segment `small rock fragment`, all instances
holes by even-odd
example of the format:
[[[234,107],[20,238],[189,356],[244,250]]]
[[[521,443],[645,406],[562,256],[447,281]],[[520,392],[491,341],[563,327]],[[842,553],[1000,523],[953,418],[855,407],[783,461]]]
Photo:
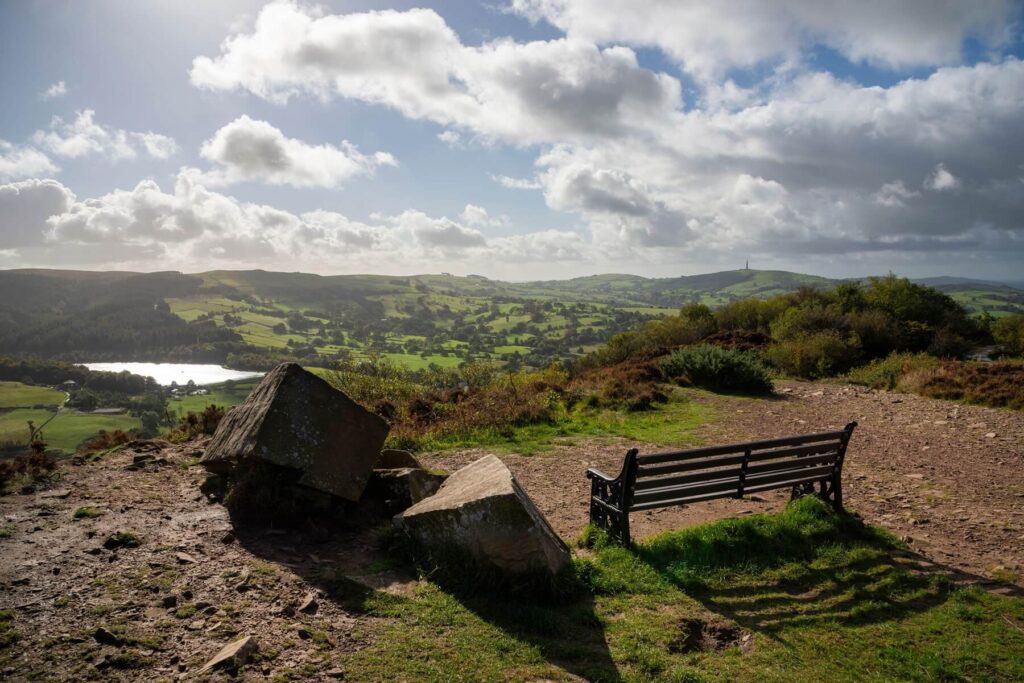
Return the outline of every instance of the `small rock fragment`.
[[[257,641],[251,636],[244,636],[226,645],[197,672],[201,674],[216,669],[238,670],[258,649]]]
[[[318,604],[315,593],[311,592],[305,596],[297,611],[308,614],[315,614],[318,609]]]
[[[123,644],[123,640],[103,627],[99,627],[93,632],[93,637],[98,643],[113,646],[119,646]]]

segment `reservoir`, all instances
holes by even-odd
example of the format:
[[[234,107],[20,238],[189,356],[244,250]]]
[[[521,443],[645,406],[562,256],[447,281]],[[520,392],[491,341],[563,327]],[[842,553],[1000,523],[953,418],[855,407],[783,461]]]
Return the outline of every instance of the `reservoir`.
[[[220,383],[229,380],[239,380],[262,376],[261,372],[234,370],[213,364],[124,362],[102,362],[100,363],[79,363],[90,370],[116,372],[126,371],[138,375],[151,377],[160,385],[167,386],[174,382],[180,385],[185,385],[191,380],[197,385],[208,385]]]

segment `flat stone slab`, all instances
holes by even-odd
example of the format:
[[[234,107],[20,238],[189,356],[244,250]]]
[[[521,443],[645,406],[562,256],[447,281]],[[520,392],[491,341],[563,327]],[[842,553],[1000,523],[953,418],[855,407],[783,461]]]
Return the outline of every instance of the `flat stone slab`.
[[[359,499],[368,481],[389,430],[388,422],[363,408],[324,380],[294,363],[284,363],[265,376],[244,402],[228,411],[211,440],[200,462],[211,472],[226,474],[253,458],[300,471],[299,484],[354,501]]]
[[[425,546],[453,546],[466,551],[477,560],[507,573],[547,572],[553,575],[567,565],[571,558],[570,551],[530,499],[506,466],[495,455],[488,455],[450,475],[437,493],[419,502],[395,517],[396,523],[406,530],[412,537]]]

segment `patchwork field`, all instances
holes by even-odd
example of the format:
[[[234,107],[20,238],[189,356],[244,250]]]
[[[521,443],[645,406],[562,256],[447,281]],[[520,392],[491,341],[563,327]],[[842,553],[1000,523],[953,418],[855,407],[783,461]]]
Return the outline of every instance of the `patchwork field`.
[[[126,430],[140,427],[140,419],[124,414],[116,415],[85,413],[69,409],[53,410],[20,408],[0,413],[0,443],[27,444],[29,435],[28,421],[32,420],[37,428],[43,425],[42,436],[50,448],[72,453],[83,440],[93,436],[101,430],[112,431],[117,429]]]

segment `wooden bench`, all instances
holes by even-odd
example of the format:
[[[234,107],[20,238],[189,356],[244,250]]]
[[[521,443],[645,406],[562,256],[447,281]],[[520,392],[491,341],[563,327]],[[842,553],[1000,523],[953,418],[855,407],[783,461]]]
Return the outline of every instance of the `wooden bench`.
[[[820,496],[832,503],[836,510],[842,510],[841,470],[847,446],[857,423],[852,421],[842,430],[674,452],[641,455],[635,448],[628,451],[620,474],[613,478],[593,468],[586,470],[591,483],[590,522],[607,531],[612,539],[628,547],[630,543],[629,513],[652,509],[724,498],[740,498],[746,494],[782,488],[792,488],[794,498],[814,492],[814,482],[820,482]]]

